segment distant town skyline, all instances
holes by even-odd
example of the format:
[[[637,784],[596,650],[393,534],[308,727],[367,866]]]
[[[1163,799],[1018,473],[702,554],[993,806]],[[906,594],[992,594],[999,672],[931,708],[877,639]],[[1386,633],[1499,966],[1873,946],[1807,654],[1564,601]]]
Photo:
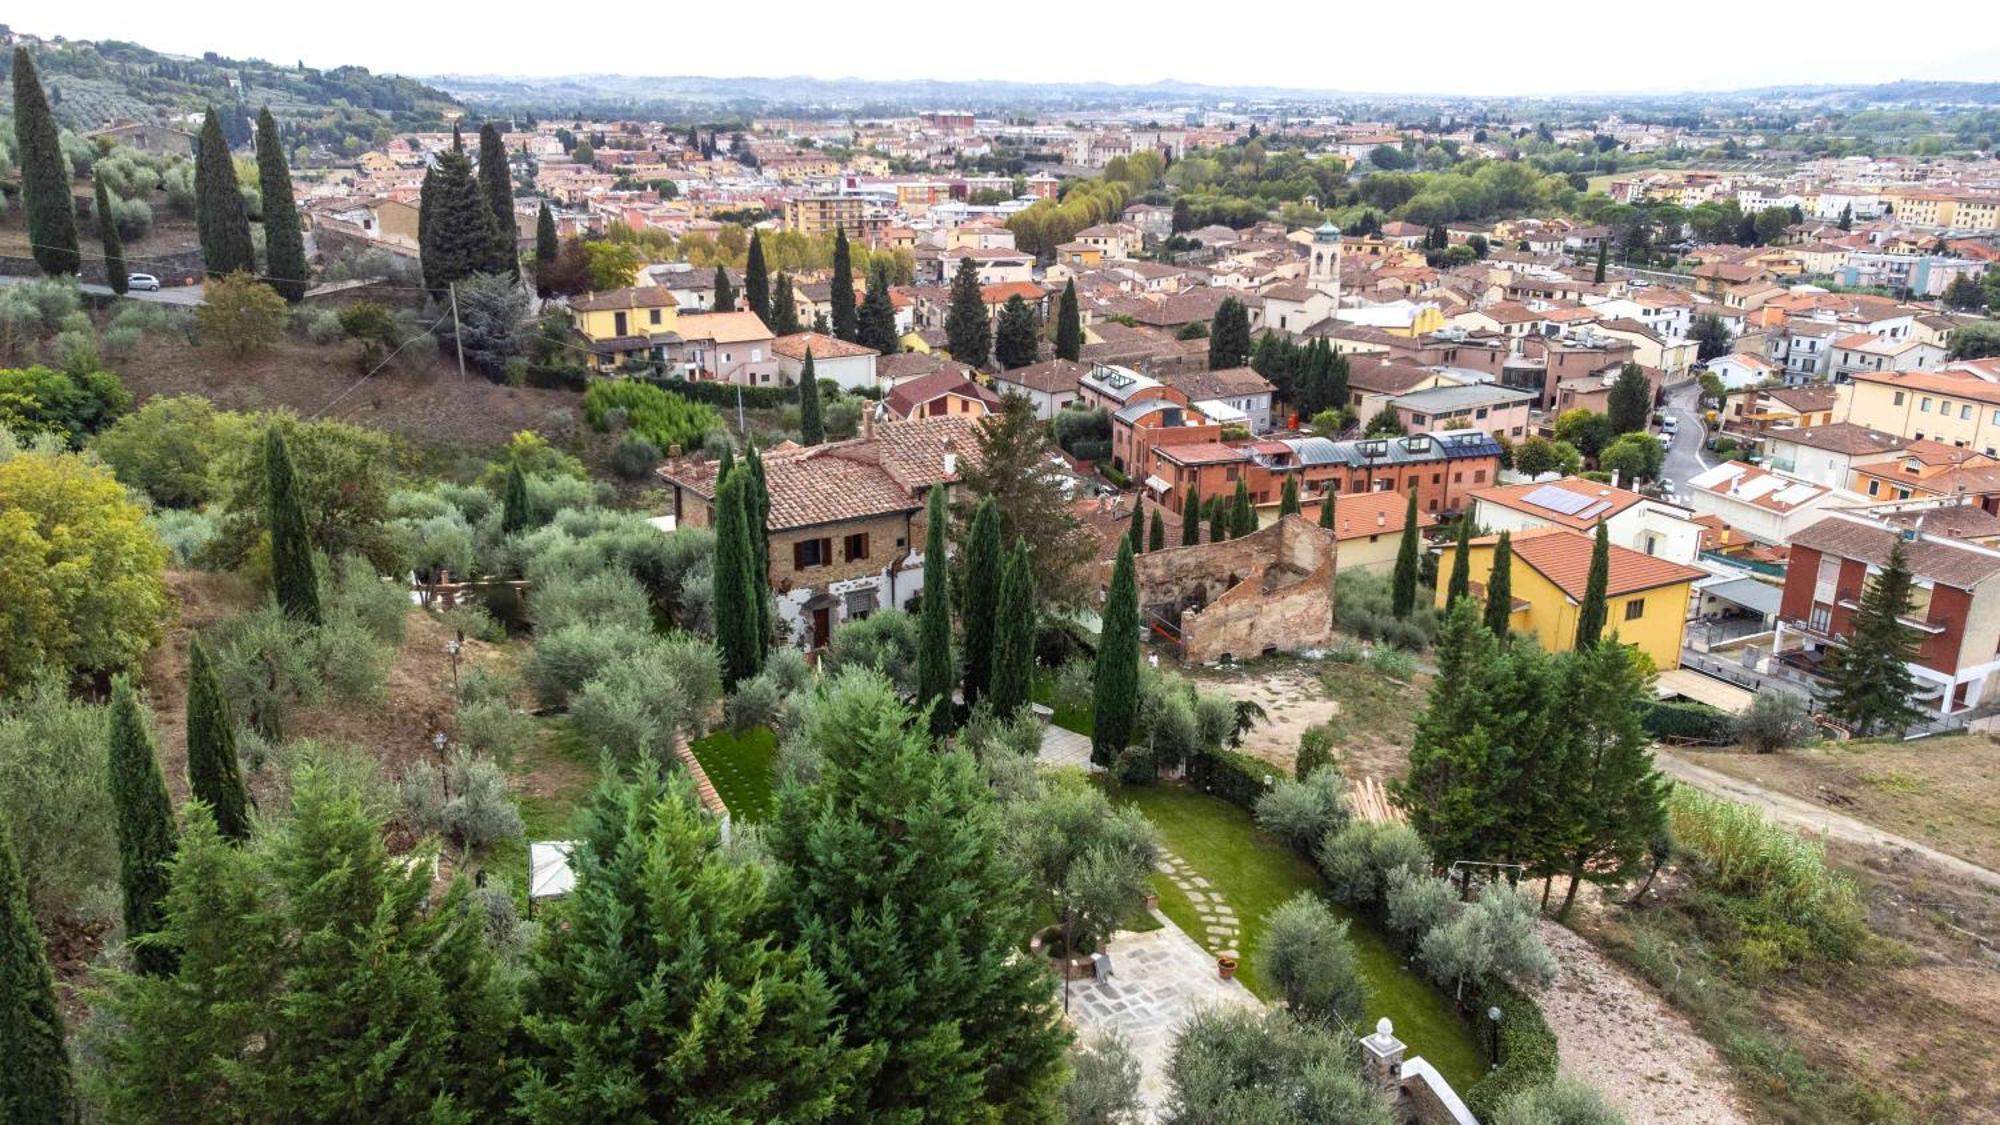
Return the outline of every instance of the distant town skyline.
[[[1711,92],[1774,86],[1877,83],[1900,80],[2000,81],[2000,6],[1973,0],[1950,0],[1931,11],[1926,23],[1952,32],[1926,41],[1921,53],[1882,50],[1882,41],[1865,34],[1818,35],[1808,46],[1792,39],[1808,22],[1795,11],[1709,0],[1690,0],[1666,13],[1559,0],[1503,10],[1467,0],[1442,0],[1417,13],[1331,11],[1308,26],[1282,25],[1247,13],[1239,29],[1215,26],[1225,13],[1211,6],[1164,4],[1118,13],[1051,9],[1041,21],[1016,12],[991,23],[969,10],[898,21],[888,12],[866,22],[866,36],[808,34],[825,6],[782,1],[747,23],[741,10],[713,6],[677,9],[658,34],[607,34],[596,20],[569,20],[545,5],[502,0],[484,4],[476,21],[460,6],[363,3],[344,6],[341,18],[294,22],[246,0],[210,0],[195,20],[181,7],[126,0],[71,7],[32,0],[8,18],[15,30],[50,37],[127,40],[179,55],[219,54],[417,76],[450,74],[543,77],[567,75],[672,76],[1146,84],[1167,80],[1214,86],[1265,86],[1389,95],[1542,96]]]

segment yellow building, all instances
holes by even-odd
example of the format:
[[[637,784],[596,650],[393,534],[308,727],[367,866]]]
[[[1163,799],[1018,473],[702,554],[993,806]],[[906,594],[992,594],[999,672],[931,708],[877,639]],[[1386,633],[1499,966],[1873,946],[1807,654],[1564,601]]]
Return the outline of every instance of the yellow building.
[[[1547,651],[1566,651],[1573,648],[1579,612],[1587,586],[1595,536],[1552,525],[1520,532],[1512,536],[1509,577],[1514,607],[1510,620],[1512,630],[1533,635]],[[1694,581],[1706,576],[1704,571],[1615,545],[1610,545],[1605,636],[1616,634],[1620,642],[1643,651],[1660,671],[1678,667]],[[1471,541],[1468,564],[1474,596],[1481,598],[1492,569],[1497,535]],[[1454,552],[1447,550],[1439,560],[1437,604],[1444,605],[1455,563]]]
[[[677,302],[665,287],[649,286],[589,294],[570,302],[574,325],[601,368],[614,368],[624,362],[642,362],[654,357],[655,340],[678,332]]]
[[[1854,372],[1852,383],[1842,388],[1847,399],[1844,420],[1914,440],[1926,439],[2000,456],[2000,387],[1970,373],[1911,371]]]

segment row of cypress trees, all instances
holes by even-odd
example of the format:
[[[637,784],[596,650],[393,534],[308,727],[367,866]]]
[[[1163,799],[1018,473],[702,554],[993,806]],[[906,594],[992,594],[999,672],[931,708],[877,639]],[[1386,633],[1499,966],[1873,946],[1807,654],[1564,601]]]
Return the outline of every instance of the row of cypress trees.
[[[476,173],[456,126],[451,148],[440,154],[425,176],[419,198],[418,236],[424,285],[440,299],[453,284],[480,273],[516,276],[518,271],[511,183],[504,147],[496,126],[489,122],[480,127],[480,162]],[[545,248],[538,214],[537,261]],[[548,241],[554,242],[553,216],[548,223]]]

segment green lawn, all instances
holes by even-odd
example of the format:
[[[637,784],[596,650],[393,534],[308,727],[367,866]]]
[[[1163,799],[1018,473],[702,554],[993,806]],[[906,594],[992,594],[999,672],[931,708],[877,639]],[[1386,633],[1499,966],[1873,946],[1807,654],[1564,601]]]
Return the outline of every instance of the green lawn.
[[[573,839],[573,815],[597,785],[601,759],[578,739],[566,718],[552,717],[539,721],[542,737],[536,745],[504,763],[524,826],[524,838],[499,844],[477,859],[482,866],[506,879],[524,905],[529,881],[527,842]]]
[[[1094,735],[1094,714],[1090,708],[1060,708],[1055,706],[1054,677],[1047,669],[1037,668],[1031,691],[1031,701],[1054,708],[1053,721],[1054,725],[1088,737]]]
[[[1248,813],[1224,800],[1175,785],[1160,784],[1114,789],[1113,802],[1137,806],[1159,829],[1163,843],[1211,883],[1239,918],[1241,962],[1238,975],[1253,992],[1267,999],[1273,998],[1255,973],[1254,956],[1265,915],[1300,891],[1322,892],[1324,884],[1311,864],[1291,850],[1257,831]],[[1402,957],[1383,934],[1335,903],[1330,906],[1349,922],[1367,997],[1366,1025],[1385,1014],[1393,1021],[1398,1037],[1439,1069],[1461,1093],[1486,1072],[1479,1045],[1444,994],[1404,965]],[[1204,930],[1194,906],[1165,876],[1154,876],[1163,912],[1191,936]]]
[[[726,729],[716,731],[692,743],[690,748],[732,816],[751,823],[765,819],[771,814],[774,802],[774,773],[777,749],[776,735],[770,729],[760,727],[739,735]]]

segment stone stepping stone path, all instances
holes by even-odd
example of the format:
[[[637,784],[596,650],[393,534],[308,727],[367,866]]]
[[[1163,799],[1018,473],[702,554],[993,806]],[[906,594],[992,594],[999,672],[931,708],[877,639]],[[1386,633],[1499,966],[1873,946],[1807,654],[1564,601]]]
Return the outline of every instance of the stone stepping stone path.
[[[1163,851],[1157,864],[1157,870],[1185,895],[1198,912],[1202,932],[1189,934],[1213,955],[1240,958],[1238,947],[1240,928],[1238,918],[1221,893],[1182,859],[1171,852]]]

